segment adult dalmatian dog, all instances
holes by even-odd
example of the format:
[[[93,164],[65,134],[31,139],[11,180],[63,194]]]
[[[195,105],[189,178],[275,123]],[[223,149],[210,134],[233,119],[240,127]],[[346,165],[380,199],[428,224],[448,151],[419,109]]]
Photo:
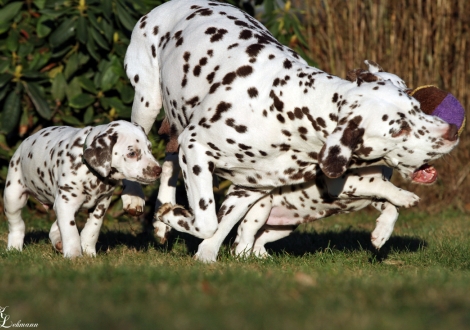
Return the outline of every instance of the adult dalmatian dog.
[[[58,220],[53,224],[49,235],[54,248],[70,258],[80,256],[84,253],[90,255],[96,255],[96,244],[102,222],[116,185],[124,178],[143,184],[153,183],[160,175],[162,169],[151,153],[151,144],[142,128],[135,124],[124,121],[116,121],[105,125],[80,129],[64,126],[44,128],[23,141],[11,159],[4,192],[5,213],[9,223],[8,249],[22,250],[25,232],[25,225],[21,215],[21,210],[26,204],[29,195],[33,196],[48,209],[52,204]],[[88,209],[89,217],[80,235],[75,222],[75,213],[80,209]]]
[[[372,204],[382,214],[376,221],[376,227],[371,236],[372,243],[377,249],[381,248],[391,235],[398,216],[398,207],[408,207],[417,203],[420,198],[412,193],[395,187],[390,181],[392,170],[384,165],[349,170],[339,178],[330,179],[317,169],[315,180],[295,185],[283,186],[275,189],[268,195],[261,199],[252,206],[238,227],[238,234],[233,246],[233,250],[236,255],[247,255],[252,253],[260,257],[268,256],[265,246],[266,243],[272,242],[289,235],[299,224],[318,220],[336,214],[353,212]],[[401,88],[408,90],[406,84],[400,77],[384,71],[377,63],[366,60],[368,70],[359,69],[348,71],[347,80],[354,81],[358,79],[364,82],[389,81]],[[211,240],[218,236],[220,245],[232,228],[222,223]],[[161,234],[166,234],[171,228],[158,220],[153,224],[157,230],[157,236],[165,240]],[[164,191],[172,188],[162,186],[159,192],[160,197],[172,192]],[[156,214],[163,213],[169,206],[167,205]],[[177,175],[179,171],[174,171],[173,175]],[[176,181],[177,176],[171,180]]]
[[[173,0],[156,8],[141,18],[134,29],[125,60],[125,69],[136,91],[131,119],[149,131],[163,104],[171,140],[179,145],[179,160],[185,181],[191,213],[178,206],[162,205],[160,219],[175,229],[204,238],[195,257],[203,261],[215,261],[218,249],[218,237],[211,241],[219,225],[234,226],[246,213],[250,207],[277,187],[311,181],[315,178],[318,168],[329,178],[338,178],[350,168],[385,165],[395,169],[407,179],[425,178],[423,166],[453,149],[458,143],[457,127],[422,112],[419,103],[390,81],[379,81],[365,84],[358,80],[351,82],[311,67],[293,51],[282,45],[256,20],[231,5],[203,0]],[[214,173],[233,182],[234,186],[217,217],[212,188],[212,177]],[[171,178],[172,158],[163,165],[162,184]],[[162,203],[173,202],[168,196]]]

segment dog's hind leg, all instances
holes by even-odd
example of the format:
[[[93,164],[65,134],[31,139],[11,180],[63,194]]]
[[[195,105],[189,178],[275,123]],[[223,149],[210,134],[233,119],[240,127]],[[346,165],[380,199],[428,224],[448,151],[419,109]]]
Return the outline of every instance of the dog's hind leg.
[[[272,195],[267,195],[263,198],[262,198],[252,206],[241,222],[238,228],[237,237],[233,245],[233,250],[236,256],[246,256],[251,254],[255,240],[256,235],[266,222],[271,211],[272,205]]]
[[[164,161],[162,165],[162,173],[160,179],[160,184],[155,209],[157,212],[162,205],[168,203],[175,205],[176,203],[176,189],[177,181],[180,169],[178,161],[178,153],[167,153]],[[171,227],[159,220],[157,216],[155,216],[155,220],[153,224],[156,236],[159,238],[161,243],[165,242],[167,238],[167,234],[171,231]]]
[[[371,235],[371,241],[374,246],[378,249],[380,249],[390,237],[393,232],[394,226],[398,218],[398,211],[396,206],[388,202],[373,202],[372,204],[374,208],[375,208],[381,212],[381,215],[377,218],[376,222],[376,226],[374,230]]]
[[[195,258],[203,262],[212,262],[216,261],[217,255],[224,240],[231,230],[237,223],[244,216],[251,206],[268,193],[264,191],[257,191],[249,190],[236,186],[232,186],[229,191],[224,202],[221,207],[218,214],[218,218],[220,222],[217,230],[213,236],[203,241],[199,246]]]

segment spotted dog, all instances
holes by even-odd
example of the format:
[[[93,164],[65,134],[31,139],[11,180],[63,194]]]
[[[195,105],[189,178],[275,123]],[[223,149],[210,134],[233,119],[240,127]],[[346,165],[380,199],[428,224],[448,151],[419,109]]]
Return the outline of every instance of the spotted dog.
[[[139,20],[133,32],[125,60],[125,69],[136,91],[131,119],[149,131],[163,104],[171,140],[179,143],[179,161],[185,181],[191,212],[165,203],[159,210],[158,218],[175,229],[204,238],[195,257],[204,261],[215,261],[220,238],[213,236],[220,224],[229,227],[235,225],[254,203],[277,187],[315,180],[318,166],[328,178],[338,178],[351,168],[386,164],[410,180],[422,176],[423,165],[451,151],[458,143],[457,127],[422,112],[418,102],[388,80],[364,83],[359,79],[351,82],[311,67],[292,50],[282,45],[258,22],[247,14],[228,4],[199,0],[173,0],[156,8]],[[235,186],[216,215],[212,184],[213,173],[232,181]],[[162,182],[168,181],[172,176],[163,172]],[[170,170],[172,162],[170,158],[167,163]]]
[[[279,187],[253,205],[239,225],[237,236],[232,248],[236,255],[247,255],[252,253],[256,256],[261,257],[269,256],[264,245],[287,236],[301,224],[328,217],[332,215],[357,211],[369,205],[377,209],[381,214],[376,221],[376,226],[371,236],[372,243],[378,250],[382,247],[392,234],[395,223],[398,218],[398,207],[409,207],[414,205],[419,201],[419,197],[412,193],[396,187],[390,181],[393,170],[385,166],[373,166],[364,168],[350,169],[339,178],[333,179],[327,177],[319,170],[314,181],[289,186]],[[388,81],[405,90],[409,90],[406,84],[399,76],[384,71],[377,63],[366,60],[368,70],[358,69],[348,72],[347,79],[354,82],[358,79],[364,82]]]
[[[383,166],[371,166],[371,167],[347,170],[342,177],[334,179],[327,178],[320,170],[315,180],[308,182],[290,186],[279,187],[264,197],[252,206],[238,227],[238,233],[233,246],[234,253],[238,256],[252,254],[259,257],[269,256],[264,244],[286,237],[302,223],[307,223],[333,215],[357,211],[369,205],[377,209],[381,214],[376,221],[376,226],[371,236],[372,243],[377,249],[381,248],[391,235],[398,216],[397,206],[408,207],[415,205],[419,200],[418,196],[410,192],[398,188],[389,182],[392,172],[390,168]]]
[[[155,181],[161,173],[161,169],[151,152],[151,145],[143,129],[136,124],[124,121],[116,121],[109,124],[81,129],[63,126],[45,128],[24,140],[11,159],[4,194],[5,213],[9,224],[8,249],[22,250],[25,232],[25,225],[21,215],[21,210],[26,204],[29,195],[33,196],[48,209],[52,204],[58,220],[53,224],[49,235],[55,249],[63,252],[64,257],[76,257],[83,254],[96,255],[95,248],[103,218],[108,207],[115,187],[123,178],[145,184]],[[75,213],[80,209],[87,209],[89,214],[87,222],[80,235],[75,222]]]
[[[312,181],[296,185],[279,187],[253,205],[240,224],[233,248],[236,255],[245,255],[252,252],[259,257],[268,255],[264,245],[289,235],[300,223],[310,222],[336,214],[353,212],[361,209],[369,205],[373,206],[382,213],[376,222],[376,228],[373,232],[371,238],[373,245],[379,249],[389,238],[393,231],[394,225],[398,217],[398,207],[408,207],[416,204],[419,200],[418,196],[398,188],[389,182],[393,171],[385,166],[373,166],[364,168],[349,170],[339,178],[331,179],[325,176],[321,171],[317,171],[316,178]],[[385,81],[390,81],[395,85],[408,91],[406,83],[399,76],[384,71],[377,63],[366,60],[368,70],[358,69],[348,72],[347,79],[354,82],[358,79],[364,82]],[[166,233],[172,229],[157,219],[154,224],[158,236],[164,241]],[[160,199],[165,194],[174,196],[173,186],[161,186],[159,193]],[[217,236],[224,238],[223,231],[227,235],[231,228],[218,228]],[[166,134],[170,133],[164,124],[159,132]],[[177,176],[172,181],[176,183]],[[178,170],[172,174],[177,175]]]

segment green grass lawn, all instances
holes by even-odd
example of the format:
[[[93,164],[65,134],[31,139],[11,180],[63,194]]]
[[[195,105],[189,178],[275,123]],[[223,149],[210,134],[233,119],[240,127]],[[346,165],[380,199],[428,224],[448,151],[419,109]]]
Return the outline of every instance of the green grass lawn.
[[[48,232],[52,217],[43,214],[27,220],[26,246],[23,252],[6,251],[7,224],[3,215],[0,222],[0,306],[9,306],[5,311],[13,322],[37,323],[41,329],[372,329],[470,329],[470,216],[456,211],[443,212],[432,216],[403,210],[393,236],[379,253],[373,250],[369,239],[377,213],[362,212],[322,220],[298,230],[291,236],[269,246],[274,257],[264,260],[253,259],[239,260],[229,255],[228,246],[224,246],[218,263],[206,265],[191,259],[199,240],[188,236],[174,234],[168,245],[158,245],[151,233],[142,230],[138,222],[132,220],[108,222],[102,229],[99,242],[100,251],[96,258],[85,257],[67,261],[52,250],[48,238]]]

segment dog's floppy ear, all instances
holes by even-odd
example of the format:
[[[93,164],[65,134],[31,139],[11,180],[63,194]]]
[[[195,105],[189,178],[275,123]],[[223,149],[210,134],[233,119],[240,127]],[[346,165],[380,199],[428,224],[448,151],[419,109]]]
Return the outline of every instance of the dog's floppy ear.
[[[335,130],[328,137],[325,144],[319,154],[319,166],[328,178],[338,178],[347,170],[354,151],[362,142],[362,138],[364,134],[364,129],[359,126],[362,120],[362,116],[356,116],[351,119],[343,118],[338,124]]]
[[[111,127],[95,135],[93,131],[87,135],[84,145],[83,158],[86,163],[102,177],[106,177],[110,174],[111,168],[112,152],[113,148],[117,141],[118,135]]]

